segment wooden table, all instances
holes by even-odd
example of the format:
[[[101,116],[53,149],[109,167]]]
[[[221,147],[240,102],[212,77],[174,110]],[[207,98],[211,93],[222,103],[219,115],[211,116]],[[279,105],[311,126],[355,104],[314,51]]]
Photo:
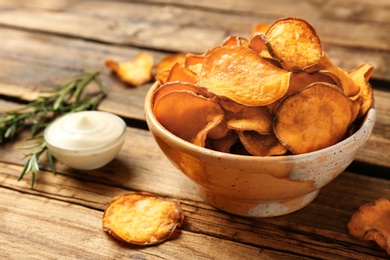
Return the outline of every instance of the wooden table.
[[[371,259],[390,258],[374,242],[361,242],[347,234],[347,224],[353,214],[361,205],[382,197],[390,197],[390,34],[390,2],[386,0],[312,1],[289,1],[285,0],[259,1],[186,0],[106,1],[51,0],[33,1],[0,0],[0,110],[11,109],[37,97],[40,91],[69,81],[73,75],[83,71],[101,71],[101,77],[109,92],[99,109],[117,114],[126,119],[128,125],[125,144],[117,158],[108,165],[98,170],[82,171],[73,170],[60,163],[56,163],[57,174],[53,176],[47,164],[42,163],[42,171],[37,176],[35,188],[30,190],[31,175],[18,182],[17,179],[24,165],[23,152],[15,148],[25,143],[23,138],[0,146],[0,259],[7,259]],[[207,204],[196,192],[194,184],[170,164],[159,149],[148,130],[144,119],[143,104],[145,95],[151,83],[133,89],[120,81],[103,65],[106,58],[122,61],[133,59],[139,52],[146,51],[152,54],[156,61],[170,53],[183,52],[203,53],[211,47],[219,44],[229,35],[248,36],[252,25],[260,21],[271,22],[284,16],[297,16],[308,20],[316,29],[330,58],[339,66],[348,71],[364,63],[371,63],[375,68],[371,82],[375,91],[377,120],[372,136],[348,169],[323,189],[313,203],[299,211],[282,217],[255,219],[240,217],[224,213]],[[180,201],[185,213],[185,222],[175,237],[158,246],[140,247],[123,245],[102,231],[101,222],[104,209],[113,197],[130,191],[148,191]]]

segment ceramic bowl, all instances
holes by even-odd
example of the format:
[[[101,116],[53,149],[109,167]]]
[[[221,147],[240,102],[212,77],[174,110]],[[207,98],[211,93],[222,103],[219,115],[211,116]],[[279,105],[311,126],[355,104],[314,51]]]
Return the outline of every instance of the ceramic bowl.
[[[57,119],[46,128],[44,132],[44,137],[48,148],[52,155],[59,161],[74,169],[85,170],[90,170],[99,168],[107,164],[114,159],[119,152],[125,140],[126,124],[120,117],[110,113],[99,111],[82,111],[68,114]],[[82,115],[92,120],[91,125],[87,124],[77,130],[70,130],[65,134],[70,141],[72,148],[61,140],[62,136],[51,132],[58,131],[58,128],[66,129],[68,124],[75,124],[75,117]],[[108,117],[111,121],[107,122],[103,119]],[[109,138],[103,138],[105,137],[109,136]]]
[[[357,153],[367,140],[374,126],[376,114],[375,108],[370,109],[360,129],[348,138],[330,147],[307,154],[265,157],[228,154],[200,147],[192,144],[179,138],[168,131],[157,121],[152,112],[152,98],[157,85],[155,84],[148,92],[145,102],[145,113],[148,126],[157,143],[168,159],[187,176],[196,183],[200,194],[208,203],[221,210],[238,215],[252,217],[268,217],[284,215],[298,210],[304,207],[314,200],[322,187],[330,182],[346,169],[354,159]]]

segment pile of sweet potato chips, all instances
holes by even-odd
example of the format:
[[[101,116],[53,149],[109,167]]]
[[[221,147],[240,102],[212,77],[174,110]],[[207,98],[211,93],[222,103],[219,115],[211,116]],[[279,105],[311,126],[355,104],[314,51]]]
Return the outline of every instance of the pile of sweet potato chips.
[[[160,85],[154,94],[153,111],[156,118],[164,127],[177,136],[191,143],[218,151],[263,156],[309,153],[335,144],[354,132],[374,101],[372,89],[368,81],[372,72],[372,66],[365,64],[348,73],[333,64],[325,54],[319,38],[311,25],[299,18],[284,18],[267,27],[262,24],[255,26],[250,39],[237,36],[230,36],[221,44],[200,55],[188,53],[168,57],[159,61],[155,67],[156,79]]]
[[[373,69],[371,65],[365,64],[348,73],[333,64],[325,54],[320,39],[311,25],[303,19],[289,17],[278,20],[271,25],[260,23],[253,27],[250,39],[238,36],[230,36],[219,45],[202,54],[182,53],[165,57],[152,67],[152,56],[142,52],[133,61],[118,63],[109,60],[105,63],[115,71],[122,80],[134,86],[145,83],[154,74],[160,86],[155,93],[153,103],[153,112],[157,119],[164,127],[177,136],[194,144],[223,152],[264,156],[309,153],[336,144],[354,132],[375,100],[369,81]]]

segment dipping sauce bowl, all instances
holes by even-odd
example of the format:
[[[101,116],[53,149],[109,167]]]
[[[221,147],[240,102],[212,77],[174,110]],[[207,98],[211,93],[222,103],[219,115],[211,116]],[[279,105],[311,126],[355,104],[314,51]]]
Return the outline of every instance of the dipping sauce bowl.
[[[44,138],[51,153],[56,159],[74,169],[87,170],[99,168],[105,165],[115,158],[124,143],[126,126],[125,122],[119,117],[111,113],[99,111],[81,111],[67,114],[57,119],[48,126],[44,132]]]

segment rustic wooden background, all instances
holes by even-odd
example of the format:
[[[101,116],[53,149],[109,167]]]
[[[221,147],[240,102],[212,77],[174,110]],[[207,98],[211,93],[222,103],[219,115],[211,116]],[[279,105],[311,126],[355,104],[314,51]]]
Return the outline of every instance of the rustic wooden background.
[[[103,81],[110,92],[98,109],[115,113],[127,119],[128,127],[125,145],[117,159],[102,169],[80,173],[57,163],[58,174],[53,176],[46,165],[42,165],[45,170],[39,174],[35,190],[31,190],[29,177],[20,182],[16,180],[23,166],[23,151],[14,149],[25,142],[21,140],[0,146],[0,234],[3,239],[1,248],[7,249],[3,257],[39,259],[53,259],[67,252],[65,258],[82,259],[152,259],[156,258],[199,259],[298,259],[387,258],[373,243],[362,243],[348,235],[346,226],[352,214],[361,205],[382,196],[390,196],[390,104],[390,4],[389,0],[302,1],[280,0],[267,1],[151,0],[142,1],[0,0],[0,110],[12,108],[37,97],[40,91],[68,81],[72,75],[82,71],[101,71]],[[323,189],[316,200],[301,211],[282,217],[256,220],[232,216],[219,211],[205,203],[196,193],[195,186],[167,161],[148,132],[144,120],[143,101],[150,84],[135,88],[123,84],[103,65],[106,58],[122,61],[133,59],[141,50],[150,52],[156,61],[168,54],[179,52],[203,53],[211,47],[220,43],[229,35],[249,36],[252,25],[260,21],[271,22],[284,16],[297,16],[308,20],[316,29],[330,58],[340,67],[350,70],[365,62],[375,66],[372,82],[376,97],[377,122],[371,138],[349,170]],[[143,248],[125,246],[105,235],[100,228],[102,212],[112,197],[130,190],[149,191],[178,199],[182,204],[187,219],[175,240],[162,246]]]

